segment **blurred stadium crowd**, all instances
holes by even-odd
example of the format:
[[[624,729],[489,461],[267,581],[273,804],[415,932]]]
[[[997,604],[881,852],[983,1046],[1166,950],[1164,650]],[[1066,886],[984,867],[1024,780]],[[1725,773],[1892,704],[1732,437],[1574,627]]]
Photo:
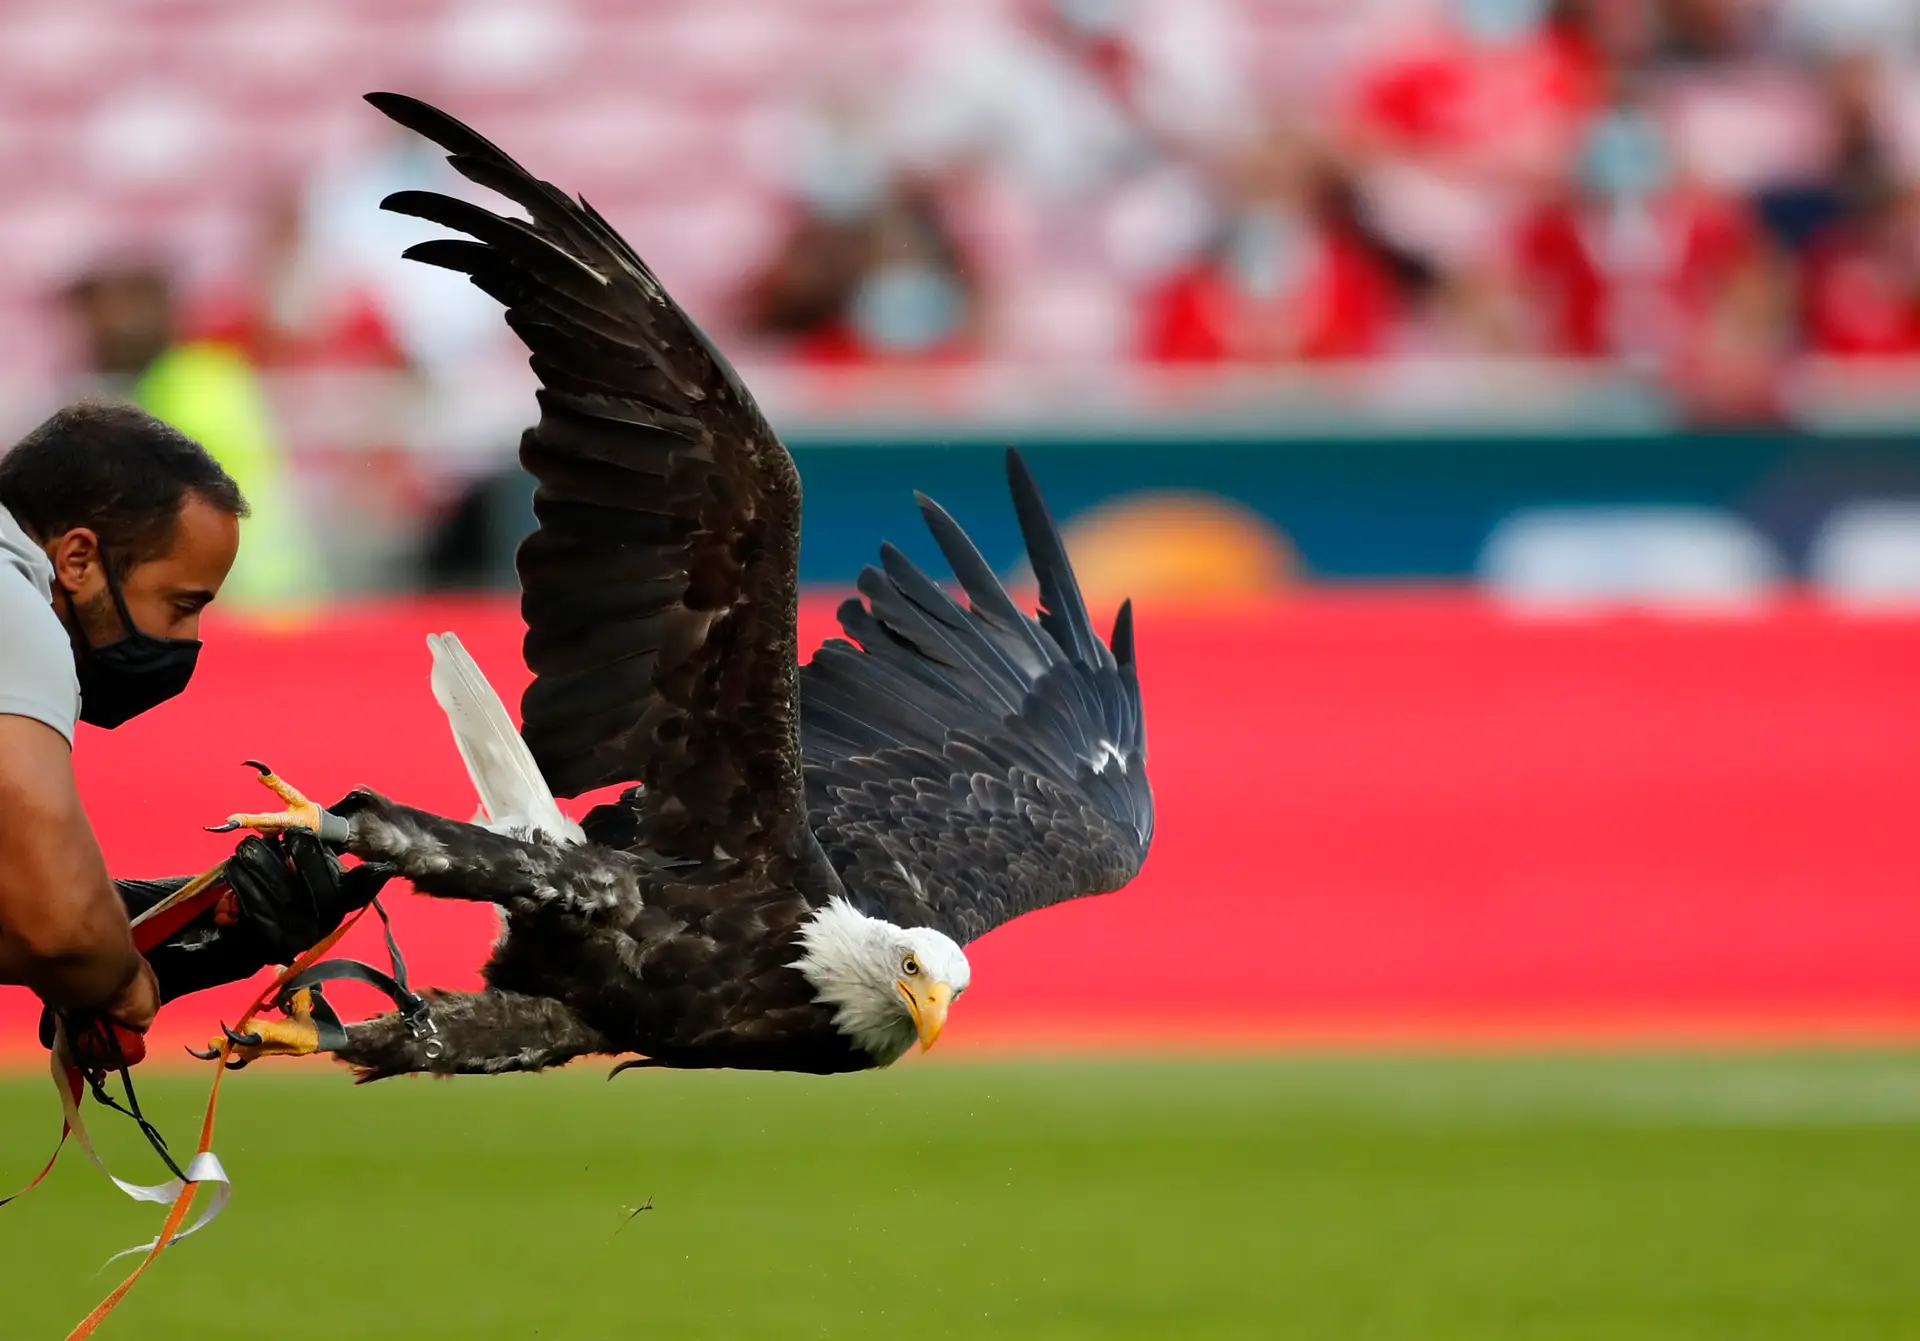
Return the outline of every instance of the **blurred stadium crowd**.
[[[237,338],[261,363],[444,364],[497,337],[496,323],[437,313],[390,255],[396,231],[364,211],[375,190],[434,174],[429,155],[379,127],[353,96],[374,84],[437,93],[630,230],[676,288],[728,338],[751,337],[812,364],[982,358],[1272,362],[1460,354],[1608,358],[1705,375],[1704,395],[1757,396],[1732,370],[1795,349],[1842,356],[1920,353],[1920,81],[1914,77],[1915,8],[1901,0],[810,0],[803,3],[402,0],[371,5],[10,2],[0,54],[0,167],[7,181],[6,353],[33,356],[36,286],[116,245],[151,243],[181,268],[192,328]]]
[[[553,181],[584,194],[632,239],[687,307],[755,373],[819,390],[871,372],[913,374],[915,412],[959,410],[991,393],[978,377],[938,400],[942,372],[1072,370],[1106,387],[1209,372],[1254,379],[1547,362],[1659,388],[1693,424],[1767,424],[1793,417],[1791,367],[1920,357],[1920,10],[1909,0],[343,0],[0,0],[0,404],[10,425],[90,384],[196,399],[179,409],[204,436],[273,440],[246,378],[276,378],[272,408],[298,452],[334,452],[352,464],[332,481],[370,533],[419,515],[471,461],[498,462],[528,405],[521,357],[489,302],[398,254],[427,230],[375,207],[394,188],[462,186],[428,146],[392,129],[357,100],[367,88],[399,88],[445,103]]]

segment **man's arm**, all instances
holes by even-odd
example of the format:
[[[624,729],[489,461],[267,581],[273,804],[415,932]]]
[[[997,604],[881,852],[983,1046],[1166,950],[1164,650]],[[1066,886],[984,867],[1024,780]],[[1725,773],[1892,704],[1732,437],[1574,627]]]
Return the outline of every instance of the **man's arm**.
[[[76,788],[67,741],[52,727],[24,716],[0,714],[0,981],[28,985],[49,1004],[62,1009],[99,1009],[131,1028],[146,1029],[159,1003],[151,972],[135,948],[124,907],[111,882]]]

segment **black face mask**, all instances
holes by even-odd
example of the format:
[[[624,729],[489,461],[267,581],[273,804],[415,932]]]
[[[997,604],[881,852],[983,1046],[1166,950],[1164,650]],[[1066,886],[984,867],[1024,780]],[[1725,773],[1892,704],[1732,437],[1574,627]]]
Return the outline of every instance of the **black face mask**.
[[[109,730],[184,691],[193,674],[202,642],[196,639],[159,638],[140,631],[132,620],[119,585],[102,550],[101,559],[107,587],[126,633],[112,642],[96,645],[87,640],[70,595],[66,598],[73,618],[78,654],[76,667],[82,698],[79,720]]]

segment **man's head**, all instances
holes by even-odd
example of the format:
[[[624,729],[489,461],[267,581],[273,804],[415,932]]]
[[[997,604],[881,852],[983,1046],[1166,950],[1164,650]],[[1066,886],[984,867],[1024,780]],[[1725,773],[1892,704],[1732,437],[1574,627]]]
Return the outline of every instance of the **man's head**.
[[[98,648],[138,632],[152,638],[197,639],[201,611],[216,595],[235,559],[246,504],[236,483],[199,444],[136,407],[85,401],[56,413],[0,458],[0,504],[43,546],[54,568],[54,605],[81,648]]]

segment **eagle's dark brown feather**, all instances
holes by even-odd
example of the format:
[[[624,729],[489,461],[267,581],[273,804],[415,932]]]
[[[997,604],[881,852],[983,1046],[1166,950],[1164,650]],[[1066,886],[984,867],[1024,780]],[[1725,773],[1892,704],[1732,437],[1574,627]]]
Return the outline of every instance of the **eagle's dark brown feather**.
[[[536,677],[523,697],[523,735],[555,795],[568,796],[610,784],[640,782],[641,842],[668,859],[697,861],[752,852],[783,865],[800,859],[803,812],[797,760],[796,585],[801,488],[791,459],[732,370],[627,244],[590,208],[528,174],[501,150],[443,113],[413,99],[379,93],[374,106],[447,149],[456,170],[522,205],[531,221],[501,217],[473,204],[426,192],[399,192],[385,207],[464,231],[476,240],[424,242],[406,254],[462,273],[505,306],[507,323],[527,345],[540,381],[540,421],[522,438],[521,461],[534,478],[537,528],[518,553],[527,664]]]
[[[417,810],[361,788],[331,808],[348,826],[347,850],[362,859],[388,863],[425,895],[496,903],[506,911],[510,925],[484,968],[487,992],[444,994],[434,1012],[452,1021],[436,1054],[395,1014],[350,1027],[337,1055],[370,1079],[411,1071],[486,1073],[550,1066],[588,1052],[640,1052],[660,1065],[835,1072],[869,1067],[874,1061],[833,1028],[831,1011],[815,1003],[810,985],[790,967],[800,926],[818,904],[805,891],[767,881],[752,863],[740,863],[721,878],[690,880],[656,869],[647,857],[594,842],[564,846],[499,833]]]

